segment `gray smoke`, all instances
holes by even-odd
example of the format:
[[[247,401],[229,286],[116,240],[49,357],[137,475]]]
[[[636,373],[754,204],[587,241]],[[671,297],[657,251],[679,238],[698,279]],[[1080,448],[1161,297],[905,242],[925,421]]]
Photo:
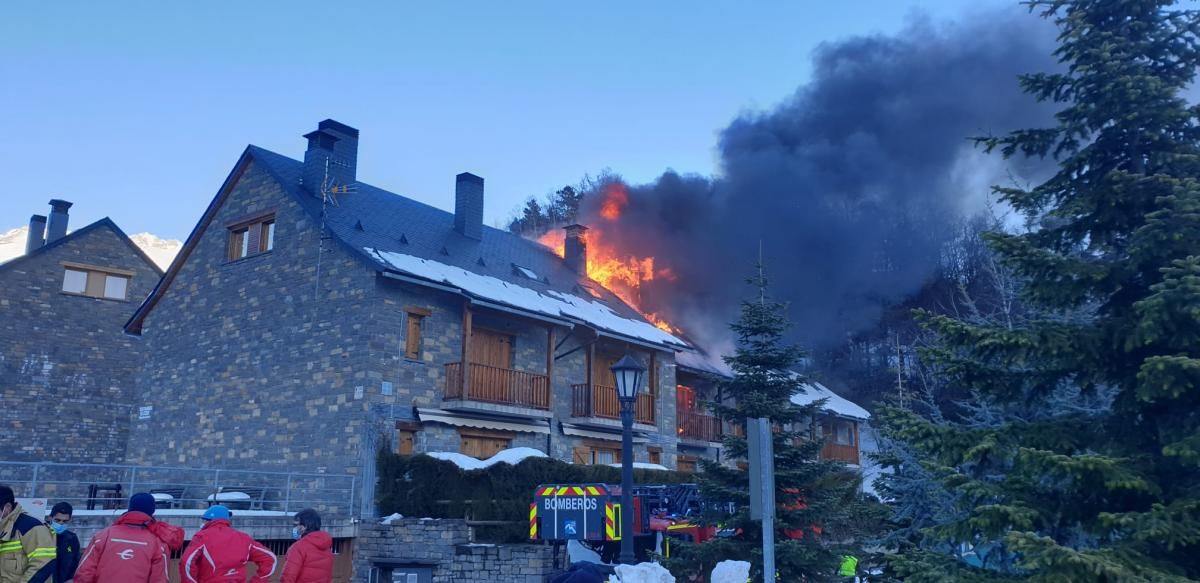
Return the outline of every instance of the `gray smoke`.
[[[982,154],[967,138],[1050,124],[1052,111],[1019,90],[1018,74],[1053,70],[1053,28],[1036,17],[1019,9],[975,15],[954,25],[936,25],[926,20],[913,22],[899,34],[866,36],[821,45],[815,54],[812,80],[774,110],[741,115],[720,133],[721,173],[716,179],[666,172],[652,184],[629,186],[629,204],[619,221],[607,224],[599,215],[595,196],[583,210],[584,224],[603,224],[606,239],[640,255],[651,255],[673,269],[678,279],[650,281],[642,290],[643,309],[664,314],[705,345],[718,345],[728,338],[727,323],[736,317],[739,302],[753,293],[744,281],[752,272],[761,246],[773,297],[788,302],[797,340],[811,347],[823,346],[875,321],[884,307],[918,290],[937,269],[940,249],[961,217],[980,209],[992,184],[1044,174],[1047,162],[1022,165]]]

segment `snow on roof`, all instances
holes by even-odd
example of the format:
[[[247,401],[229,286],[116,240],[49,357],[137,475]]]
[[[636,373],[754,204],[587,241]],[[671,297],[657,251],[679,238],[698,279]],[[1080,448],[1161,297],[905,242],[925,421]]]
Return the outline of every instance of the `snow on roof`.
[[[548,457],[541,451],[533,448],[523,447],[518,447],[500,451],[489,459],[481,460],[456,452],[428,452],[424,454],[434,458],[451,462],[465,470],[476,470],[486,468],[498,463],[506,463],[515,465],[530,457]]]
[[[424,279],[458,288],[470,295],[516,308],[553,317],[576,320],[615,334],[660,345],[688,347],[687,343],[647,322],[622,317],[602,303],[573,295],[550,290],[541,292],[496,278],[471,272],[461,268],[411,255],[365,248],[366,253],[377,257],[384,263],[402,272]]]
[[[864,420],[870,418],[870,413],[860,406],[838,395],[817,381],[810,381],[801,387],[805,390],[791,396],[791,402],[798,405],[808,405],[818,400],[825,399],[824,410],[837,415],[851,418]]]
[[[713,357],[706,353],[699,351],[678,351],[676,354],[676,364],[680,366],[724,377],[731,378],[733,375],[732,369],[719,357]]]

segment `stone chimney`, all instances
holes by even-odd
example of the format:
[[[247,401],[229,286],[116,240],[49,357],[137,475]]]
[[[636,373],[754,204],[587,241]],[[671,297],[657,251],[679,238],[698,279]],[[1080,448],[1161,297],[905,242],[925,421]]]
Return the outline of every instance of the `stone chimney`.
[[[484,178],[466,172],[456,175],[456,191],[454,221],[455,230],[466,237],[480,241],[482,237],[484,186]]]
[[[326,177],[327,171],[329,180],[332,185],[348,186],[356,181],[356,165],[359,130],[330,119],[319,122],[317,130],[304,135],[308,142],[302,170],[302,184],[307,191],[315,196],[321,196],[321,186]]]
[[[29,254],[43,246],[45,242],[45,233],[47,221],[47,217],[42,215],[33,215],[30,220],[25,254]]]
[[[587,227],[577,224],[573,224],[563,227],[566,233],[564,244],[564,259],[566,264],[569,268],[582,275],[586,275],[587,271],[587,247],[585,235]]]
[[[68,209],[74,204],[65,200],[53,199],[49,202],[52,207],[47,226],[45,242],[49,244],[66,235],[68,227]]]

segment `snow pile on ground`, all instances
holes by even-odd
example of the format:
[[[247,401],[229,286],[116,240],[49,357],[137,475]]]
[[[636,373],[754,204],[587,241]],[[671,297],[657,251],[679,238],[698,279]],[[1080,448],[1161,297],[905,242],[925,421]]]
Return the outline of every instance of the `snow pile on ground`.
[[[631,466],[635,469],[643,469],[652,470],[669,471],[669,468],[659,464],[639,462],[634,462]],[[608,464],[610,467],[621,468],[623,464],[617,463],[612,464]]]
[[[585,562],[599,564],[603,564],[600,555],[577,540],[570,540],[567,544],[567,551],[570,564],[581,562]]]
[[[640,563],[635,565],[617,565],[616,570],[616,575],[610,577],[609,583],[675,583],[675,578],[664,568],[660,565],[655,563]]]
[[[410,255],[364,248],[365,253],[378,257],[381,262],[407,274],[458,288],[470,295],[557,318],[573,319],[621,335],[660,344],[689,348],[687,343],[647,322],[624,318],[602,303],[577,296],[549,290],[543,293],[493,277],[474,273],[458,267]]]
[[[749,580],[751,567],[750,562],[726,560],[718,563],[712,572],[710,579],[710,583],[744,583]]]
[[[548,457],[541,451],[533,448],[519,447],[504,450],[485,460],[481,460],[456,452],[429,452],[425,455],[442,460],[451,462],[465,470],[476,470],[486,468],[498,463],[506,463],[515,465],[528,458],[535,457]]]
[[[389,525],[396,521],[400,520],[404,518],[400,513],[394,513],[384,518],[383,517],[380,523],[385,525]]]

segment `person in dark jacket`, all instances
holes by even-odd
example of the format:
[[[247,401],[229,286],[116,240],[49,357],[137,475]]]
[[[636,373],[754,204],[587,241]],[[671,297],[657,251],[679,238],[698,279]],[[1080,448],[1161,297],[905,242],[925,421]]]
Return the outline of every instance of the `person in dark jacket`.
[[[321,526],[320,515],[313,509],[309,508],[298,512],[293,519],[293,537],[297,541],[288,549],[285,560],[285,564],[280,583],[331,583],[334,558],[331,551],[332,539],[330,535],[320,530]]]
[[[68,502],[60,502],[54,505],[47,519],[47,524],[55,534],[56,544],[56,555],[54,577],[54,583],[66,583],[72,580],[79,563],[81,553],[79,540],[76,534],[67,528],[73,514],[73,508]]]

